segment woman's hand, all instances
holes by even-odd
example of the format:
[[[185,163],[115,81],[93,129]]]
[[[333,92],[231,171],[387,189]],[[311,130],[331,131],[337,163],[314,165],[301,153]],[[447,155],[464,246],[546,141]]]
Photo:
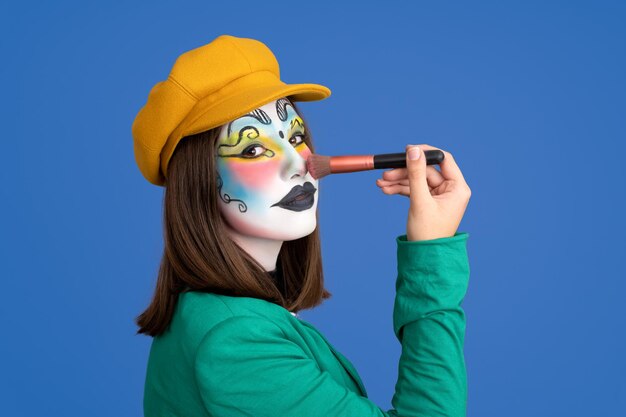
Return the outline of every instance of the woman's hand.
[[[450,153],[440,149],[444,154],[444,159],[440,165],[441,173],[431,165],[426,165],[426,161],[423,151],[439,149],[425,144],[420,145],[407,145],[407,168],[396,168],[383,172],[383,179],[377,179],[377,184],[385,194],[400,194],[410,197],[410,204],[407,225],[407,240],[411,241],[426,240],[454,236],[464,214],[471,195],[471,191],[453,157]],[[417,149],[419,158],[414,160],[409,158],[411,149]]]

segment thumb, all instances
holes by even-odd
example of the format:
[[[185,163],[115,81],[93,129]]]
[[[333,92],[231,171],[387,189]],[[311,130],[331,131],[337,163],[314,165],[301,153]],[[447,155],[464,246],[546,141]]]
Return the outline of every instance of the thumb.
[[[406,150],[406,156],[407,174],[409,179],[410,197],[412,201],[418,201],[430,195],[426,177],[426,159],[423,150],[416,145],[407,145]]]

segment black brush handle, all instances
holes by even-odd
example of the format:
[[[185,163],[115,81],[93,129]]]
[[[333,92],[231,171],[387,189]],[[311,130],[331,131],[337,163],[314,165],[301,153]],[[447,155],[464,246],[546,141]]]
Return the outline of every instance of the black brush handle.
[[[395,153],[374,155],[374,169],[395,168],[399,168],[406,167],[406,152],[404,153]],[[444,158],[444,153],[439,150],[425,150],[424,153],[426,157],[426,164],[429,165],[440,164]]]

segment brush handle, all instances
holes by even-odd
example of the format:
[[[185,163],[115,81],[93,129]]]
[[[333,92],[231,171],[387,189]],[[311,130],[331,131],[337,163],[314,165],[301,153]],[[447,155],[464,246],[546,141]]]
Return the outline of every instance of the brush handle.
[[[406,167],[406,153],[390,153],[388,154],[379,154],[373,156],[374,162],[374,169],[395,168],[399,168]],[[439,150],[425,150],[424,152],[426,159],[426,164],[429,165],[440,164],[444,158],[443,152]]]

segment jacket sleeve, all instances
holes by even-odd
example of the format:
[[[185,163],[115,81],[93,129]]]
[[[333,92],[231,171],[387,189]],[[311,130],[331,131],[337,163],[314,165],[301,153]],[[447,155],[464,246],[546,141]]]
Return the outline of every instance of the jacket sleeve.
[[[392,403],[399,416],[459,417],[466,416],[467,394],[467,381],[463,347],[466,323],[465,314],[461,306],[468,287],[470,273],[466,244],[469,234],[465,232],[458,232],[451,237],[422,241],[406,241],[406,234],[397,238],[398,273],[393,318],[394,333],[402,345],[398,376]]]
[[[468,234],[458,234],[453,237],[416,242],[406,242],[406,235],[398,237],[398,275],[393,317],[394,332],[402,345],[398,377],[392,402],[393,409],[384,411],[370,400],[361,396],[340,384],[327,372],[322,370],[297,344],[286,338],[279,326],[270,321],[256,317],[232,317],[215,326],[203,339],[197,351],[195,363],[195,376],[204,406],[214,416],[355,417],[406,417],[465,416],[466,397],[466,382],[463,355],[463,338],[465,319],[460,303],[465,293],[469,273],[465,243]]]

